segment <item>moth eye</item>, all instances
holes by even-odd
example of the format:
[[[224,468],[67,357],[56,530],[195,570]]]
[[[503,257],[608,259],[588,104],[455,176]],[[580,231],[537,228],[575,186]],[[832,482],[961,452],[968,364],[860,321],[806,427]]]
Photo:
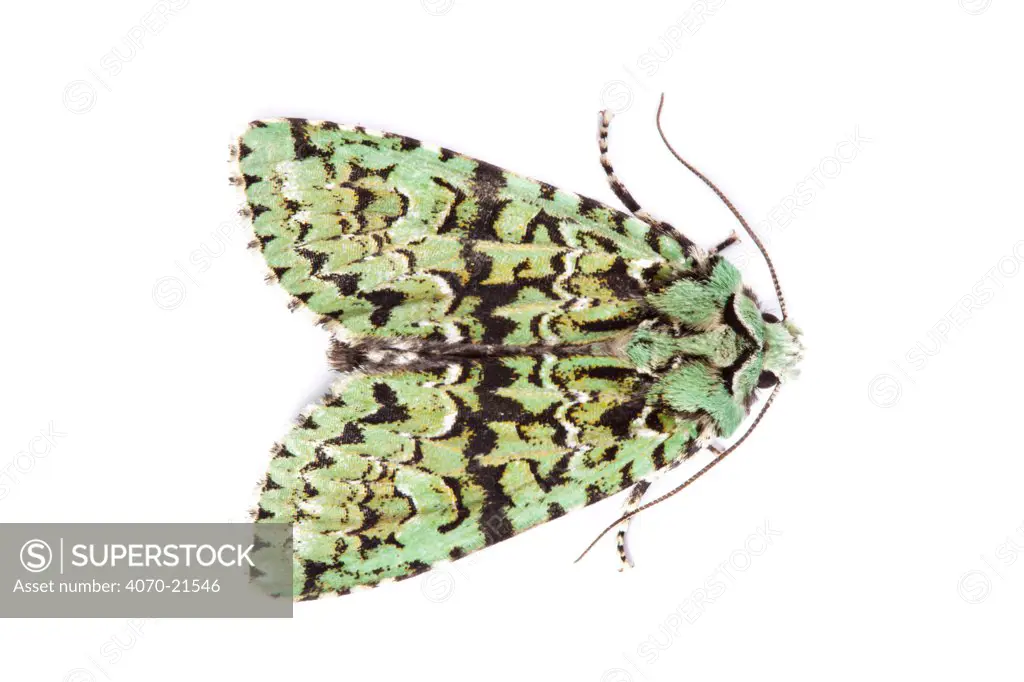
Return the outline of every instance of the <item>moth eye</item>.
[[[762,318],[765,322],[770,323],[776,323],[780,321],[778,317],[771,313],[762,313]]]
[[[763,371],[760,375],[758,381],[758,388],[763,389],[770,388],[776,385],[779,381],[778,377],[773,373],[769,371]]]

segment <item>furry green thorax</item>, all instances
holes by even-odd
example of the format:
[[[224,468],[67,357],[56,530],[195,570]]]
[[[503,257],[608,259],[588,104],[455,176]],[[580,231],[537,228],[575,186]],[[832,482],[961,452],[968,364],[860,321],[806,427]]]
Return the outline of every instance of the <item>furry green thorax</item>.
[[[716,436],[727,437],[733,433],[747,414],[759,388],[765,389],[796,375],[795,365],[801,357],[800,330],[788,321],[780,321],[773,315],[761,311],[751,291],[743,285],[738,270],[723,258],[711,256],[700,274],[679,279],[659,292],[648,296],[648,303],[666,320],[637,330],[626,347],[626,354],[636,366],[658,377],[651,391],[653,397],[681,413],[698,417]]]

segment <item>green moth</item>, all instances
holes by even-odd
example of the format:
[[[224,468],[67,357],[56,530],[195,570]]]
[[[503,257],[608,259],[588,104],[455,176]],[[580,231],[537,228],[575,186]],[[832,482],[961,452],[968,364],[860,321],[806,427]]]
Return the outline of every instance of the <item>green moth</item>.
[[[393,134],[304,119],[263,120],[250,124],[233,149],[240,184],[259,247],[274,279],[334,335],[328,357],[340,376],[324,398],[304,411],[295,426],[275,449],[255,514],[258,522],[294,522],[294,597],[308,599],[417,575],[439,562],[456,559],[631,487],[626,509],[634,514],[652,478],[738,430],[759,392],[789,377],[801,351],[797,327],[762,310],[734,267],[714,249],[705,250],[641,209],[613,174],[606,155],[609,115],[601,115],[601,163],[629,213],[450,151]]]

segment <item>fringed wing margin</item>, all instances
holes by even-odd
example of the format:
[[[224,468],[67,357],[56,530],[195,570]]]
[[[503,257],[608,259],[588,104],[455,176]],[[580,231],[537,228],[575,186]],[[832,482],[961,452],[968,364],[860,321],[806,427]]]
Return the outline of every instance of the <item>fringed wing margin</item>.
[[[616,493],[665,464],[696,451],[697,425],[646,405],[647,379],[618,359],[594,356],[530,356],[466,359],[438,364],[435,368],[400,369],[378,374],[351,373],[341,377],[321,403],[312,406],[276,449],[264,483],[256,515],[258,521],[295,523],[294,594],[300,601],[414,576],[445,560],[453,560]]]
[[[635,218],[600,203],[441,148],[431,147],[406,137],[325,122],[291,119],[252,122],[235,147],[237,169],[233,181],[245,189],[245,214],[252,218],[256,240],[274,279],[293,297],[294,305],[308,308],[340,337],[397,336],[491,344],[586,343],[604,340],[636,325],[645,314],[644,295],[679,276],[693,265],[687,244]]]

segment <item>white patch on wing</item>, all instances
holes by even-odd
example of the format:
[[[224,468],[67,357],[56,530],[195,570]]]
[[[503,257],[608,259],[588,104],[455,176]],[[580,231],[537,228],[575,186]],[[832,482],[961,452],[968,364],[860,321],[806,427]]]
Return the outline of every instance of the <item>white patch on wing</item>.
[[[670,435],[651,429],[646,425],[646,421],[652,410],[648,404],[643,409],[640,414],[631,424],[631,432],[633,437],[640,438],[653,439],[660,442],[666,440]]]
[[[463,370],[462,366],[456,363],[452,363],[447,366],[445,380],[445,384],[452,385],[456,383],[461,377]]]
[[[420,277],[433,280],[437,284],[438,288],[445,297],[449,299],[453,296],[453,292],[447,280],[440,276],[432,273],[422,272],[416,274]]]
[[[445,340],[449,343],[457,343],[463,341],[463,335],[455,323],[448,323],[442,327],[445,334]]]
[[[298,164],[294,161],[281,161],[275,167],[275,171],[283,177],[281,192],[284,197],[290,200],[297,201],[301,201],[302,195],[297,182],[297,176]]]
[[[663,262],[662,259],[637,259],[629,261],[627,269],[628,275],[640,283],[642,288],[647,288],[648,283],[643,273],[644,270],[657,263]]]
[[[451,432],[456,422],[458,415],[457,408],[446,413],[442,420],[442,427],[438,432],[432,435],[432,437],[437,438],[446,435]]]
[[[407,272],[410,265],[410,260],[406,255],[396,250],[389,250],[383,256],[387,258],[395,263],[400,272]],[[409,278],[409,275],[403,275],[397,278],[393,281],[403,281]]]
[[[565,285],[574,274],[579,257],[584,253],[584,249],[573,249],[564,254],[563,263],[563,271],[555,279],[552,284],[552,292],[556,294],[563,303],[563,307],[568,304],[567,309],[574,310],[581,300],[588,300],[577,297],[566,289]],[[563,308],[542,315],[539,322],[539,336],[553,346],[560,341],[559,335],[550,330],[550,320],[562,314]]]
[[[591,307],[594,300],[586,297],[579,297],[574,300],[569,309],[571,312],[579,312],[587,309]]]
[[[324,508],[320,498],[304,498],[297,500],[296,507],[302,511],[312,516],[319,516],[324,512]],[[300,526],[295,528],[296,533],[298,531]]]
[[[563,401],[555,411],[555,418],[565,431],[566,435],[566,447],[570,448],[578,455],[591,449],[590,445],[584,444],[579,442],[580,427],[569,418],[569,412],[573,407],[590,401],[590,395],[583,391],[572,390],[562,393]],[[545,388],[563,391],[552,377],[553,370],[558,361],[557,357],[551,354],[547,354],[543,356],[539,373],[541,385]]]

